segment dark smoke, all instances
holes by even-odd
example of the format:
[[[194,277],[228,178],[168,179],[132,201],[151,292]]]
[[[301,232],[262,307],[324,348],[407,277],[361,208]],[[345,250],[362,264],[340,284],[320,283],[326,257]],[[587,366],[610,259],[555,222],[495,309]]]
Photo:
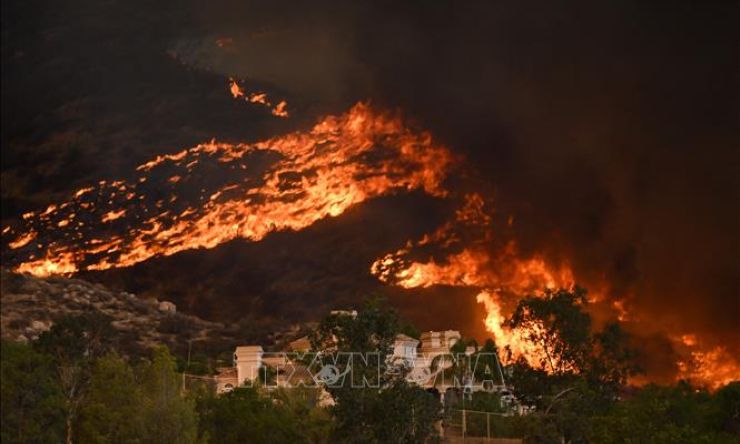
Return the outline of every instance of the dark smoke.
[[[3,3],[2,198],[3,226],[26,211],[42,208],[75,189],[104,178],[124,177],[139,163],[216,137],[223,140],[255,140],[307,124],[319,113],[339,111],[368,98],[381,107],[396,108],[470,161],[469,175],[494,194],[498,212],[514,216],[514,234],[523,252],[543,252],[554,261],[569,259],[584,285],[606,279],[612,299],[624,299],[641,335],[652,338],[644,348],[666,350],[662,335],[695,332],[709,345],[725,345],[739,355],[740,277],[738,102],[740,91],[736,2],[476,2],[419,7],[395,2],[193,2],[188,7],[164,2],[89,2],[72,7],[55,2]],[[194,311],[215,316],[260,310],[274,314],[289,304],[291,318],[340,304],[352,305],[367,292],[385,292],[424,328],[451,328],[480,313],[467,293],[448,289],[411,292],[385,287],[366,274],[369,262],[433,228],[441,220],[439,204],[412,197],[400,204],[376,203],[304,233],[277,234],[260,246],[238,242],[221,247],[212,255],[196,251],[96,277],[142,293],[161,291]],[[226,75],[234,75],[259,88],[288,99],[298,117],[284,123],[234,101],[224,92]],[[227,35],[234,41],[229,51],[220,51],[213,42]],[[358,211],[366,218],[352,225]],[[460,309],[445,311],[445,301]]]

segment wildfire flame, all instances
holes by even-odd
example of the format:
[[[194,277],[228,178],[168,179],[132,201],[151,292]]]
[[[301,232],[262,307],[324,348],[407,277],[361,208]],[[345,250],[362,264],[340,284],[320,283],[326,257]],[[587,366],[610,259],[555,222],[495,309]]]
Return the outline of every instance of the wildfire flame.
[[[573,272],[566,262],[556,266],[538,254],[522,259],[514,241],[510,241],[499,252],[487,246],[493,235],[490,229],[483,229],[477,239],[462,242],[460,232],[469,232],[475,228],[488,227],[491,220],[485,209],[485,203],[480,195],[467,195],[463,207],[457,211],[453,220],[449,221],[433,233],[377,260],[371,265],[371,272],[384,282],[407,288],[422,288],[438,285],[465,287],[479,289],[475,300],[484,307],[486,314],[484,320],[485,327],[493,336],[499,348],[508,350],[511,354],[502,356],[504,361],[523,358],[533,367],[552,371],[543,364],[547,361],[544,350],[539,349],[526,338],[533,330],[511,330],[503,327],[507,314],[504,303],[528,295],[538,296],[542,289],[571,288],[575,281]],[[694,334],[685,334],[672,339],[685,358],[678,361],[679,374],[676,379],[687,379],[699,385],[716,388],[740,378],[740,363],[723,347],[705,347]],[[411,259],[430,246],[444,250],[456,250],[439,259],[417,260]],[[621,321],[634,320],[621,299],[612,302],[616,318]],[[529,329],[537,329],[538,325],[529,325]],[[508,226],[514,222],[509,217]]]
[[[344,115],[324,117],[309,131],[291,133],[252,144],[211,141],[173,154],[161,155],[137,167],[134,176],[125,180],[103,181],[76,191],[68,201],[49,205],[45,210],[23,214],[18,223],[2,229],[4,263],[11,264],[15,271],[44,276],[129,266],[157,256],[168,256],[188,249],[213,248],[236,237],[256,241],[277,230],[301,230],[324,218],[338,216],[356,204],[378,196],[419,189],[438,197],[449,196],[442,183],[455,159],[447,149],[436,144],[429,133],[410,131],[398,117],[377,111],[365,104],[358,104]],[[503,327],[508,302],[524,295],[536,295],[544,288],[572,287],[575,278],[568,262],[553,263],[541,254],[522,255],[513,239],[493,249],[492,210],[483,195],[472,193],[462,196],[463,203],[451,219],[436,230],[375,261],[369,270],[383,282],[410,289],[444,285],[474,288],[478,293],[476,299],[487,312],[483,321],[500,347],[509,349],[514,359],[522,357],[537,368],[543,360],[542,353],[525,340],[524,332],[510,331]],[[684,335],[674,340],[685,348],[687,358],[679,361],[680,377],[716,387],[739,377],[740,364],[723,347],[703,347],[696,335]],[[265,94],[247,93],[231,78],[230,89],[233,97],[269,107],[274,115],[288,117],[285,100],[272,107]],[[620,320],[636,319],[621,300],[612,303]],[[507,226],[513,226],[513,218],[509,216]]]
[[[409,242],[406,247],[377,260],[371,267],[371,272],[382,281],[406,288],[429,287],[435,285],[444,285],[479,288],[476,301],[483,305],[487,313],[484,322],[487,330],[492,333],[499,347],[508,347],[514,360],[522,356],[532,365],[538,367],[542,361],[542,353],[525,340],[522,332],[510,331],[502,327],[505,317],[500,292],[504,291],[519,297],[529,294],[536,294],[544,288],[571,287],[574,282],[573,273],[567,264],[556,267],[546,262],[543,257],[535,256],[525,259],[520,258],[515,242],[510,240],[495,258],[486,246],[493,235],[489,228],[491,217],[486,210],[485,200],[478,194],[465,195],[465,203],[455,214],[454,219],[446,223],[431,235],[425,236],[417,242]],[[446,254],[442,260],[416,261],[409,259],[416,250],[431,244],[443,249],[454,248],[461,240],[460,230],[467,232],[476,227],[481,228],[480,238],[466,245],[459,251]]]
[[[278,103],[273,107],[270,101],[268,101],[266,93],[246,93],[234,78],[229,78],[229,89],[234,99],[241,99],[254,104],[258,104],[269,108],[272,115],[285,118],[290,116],[287,108],[287,102],[283,100]]]
[[[453,158],[448,150],[435,144],[429,134],[413,132],[404,126],[400,118],[377,112],[365,104],[359,104],[343,115],[326,117],[308,131],[293,133],[253,144],[205,143],[175,154],[159,156],[137,168],[138,178],[130,181],[101,182],[96,186],[80,190],[67,202],[50,206],[43,212],[25,214],[19,228],[4,232],[3,240],[17,265],[15,270],[41,276],[129,266],[156,256],[168,256],[187,249],[210,248],[236,238],[258,240],[275,230],[300,230],[326,217],[338,216],[355,204],[384,194],[419,189],[436,196],[446,195],[441,183]]]
[[[740,379],[740,362],[734,357],[730,355],[725,347],[717,347],[704,351],[694,350],[690,352],[690,358],[678,361],[679,374],[678,379],[684,379],[707,386],[712,389],[716,389],[733,381]],[[690,346],[696,345],[696,342],[692,342]]]
[[[498,347],[509,350],[514,358],[524,357],[531,366],[535,367],[539,367],[546,359],[544,351],[534,346],[531,342],[527,341],[525,332],[518,330],[512,330],[506,329],[502,326],[506,318],[502,310],[500,298],[496,292],[482,291],[476,297],[476,301],[484,305],[487,315],[484,321],[487,330],[493,334]]]

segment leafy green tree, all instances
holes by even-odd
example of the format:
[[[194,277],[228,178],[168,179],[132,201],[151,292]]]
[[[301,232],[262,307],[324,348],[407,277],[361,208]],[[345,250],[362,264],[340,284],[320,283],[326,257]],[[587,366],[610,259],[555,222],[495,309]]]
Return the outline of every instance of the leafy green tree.
[[[600,332],[593,332],[591,318],[587,311],[586,290],[576,287],[572,290],[546,290],[542,297],[532,296],[522,299],[513,314],[504,324],[510,328],[520,330],[528,341],[542,350],[544,356],[538,368],[532,368],[521,358],[511,368],[515,387],[520,398],[528,404],[544,408],[549,397],[556,396],[582,379],[607,401],[613,400],[629,378],[642,370],[636,365],[637,353],[629,346],[630,338],[617,322],[608,324]]]
[[[310,387],[295,387],[288,389],[279,389],[271,392],[270,396],[276,404],[286,409],[294,419],[301,434],[309,444],[327,444],[331,442],[335,426],[335,421],[329,409],[321,405],[323,393],[320,388]]]
[[[142,399],[133,370],[124,359],[114,352],[97,360],[93,371],[88,396],[80,411],[75,434],[77,442],[93,444],[135,444],[139,442],[139,435],[138,424],[140,420],[140,406]]]
[[[467,408],[471,410],[498,413],[504,413],[505,409],[502,407],[501,398],[498,393],[480,392],[476,392],[471,395],[471,400]]]
[[[736,436],[740,436],[740,381],[734,381],[718,390],[715,396],[715,409],[717,418],[717,422],[720,429]]]
[[[151,361],[142,361],[135,370],[121,357],[113,352],[97,360],[93,369],[88,390],[75,424],[75,441],[93,444],[142,444],[163,442],[181,444],[197,442],[197,414],[194,401],[186,396],[181,389],[181,377],[175,370],[175,360],[164,346],[153,350],[154,356]]]
[[[311,336],[312,348],[317,351],[324,364],[331,364],[342,377],[325,386],[335,403],[332,409],[337,421],[336,438],[342,442],[351,442],[359,444],[390,443],[431,443],[437,438],[433,423],[441,416],[439,402],[430,394],[418,387],[409,385],[405,380],[407,369],[392,364],[388,358],[392,353],[396,336],[402,323],[396,313],[386,308],[382,301],[374,300],[366,303],[355,316],[336,314],[325,318]]]
[[[505,324],[509,329],[522,331],[526,339],[543,351],[541,366],[553,374],[559,375],[569,372],[581,372],[586,368],[588,357],[591,351],[591,316],[585,311],[586,299],[586,290],[576,287],[571,291],[564,289],[554,290],[546,289],[541,297],[530,296],[520,300],[515,311]]]
[[[643,371],[637,364],[638,353],[629,346],[629,336],[621,327],[619,323],[614,322],[606,325],[601,331],[594,334],[592,352],[586,369],[587,377],[592,384],[605,393],[613,395],[628,382],[629,378]]]
[[[418,386],[411,385],[398,378],[377,393],[377,397],[372,397],[367,409],[369,415],[368,419],[372,426],[372,435],[368,442],[378,443],[421,444],[439,442],[435,426],[435,420],[440,419],[440,412],[441,406],[438,399]],[[361,442],[351,438],[348,442]]]
[[[241,387],[212,399],[207,409],[201,410],[205,413],[202,422],[206,434],[212,442],[220,444],[247,444],[254,443],[297,444],[310,442],[303,434],[295,417],[291,415],[290,410],[261,394],[257,387]]]
[[[154,355],[151,361],[144,362],[138,370],[138,379],[141,392],[141,402],[140,440],[141,444],[156,444],[160,443],[181,444],[188,444],[196,442],[198,418],[195,408],[195,401],[184,396],[182,390],[181,375],[177,373],[175,360],[165,346],[154,348]]]
[[[690,443],[695,444],[740,444],[740,435],[723,427],[723,413],[718,409],[727,405],[722,390],[714,395],[702,390],[698,390],[686,383],[681,383],[674,387],[663,387],[652,385],[642,388],[633,398],[614,404],[609,413],[596,419],[592,442],[599,444],[633,443],[672,444]],[[730,387],[730,392],[737,389]]]
[[[586,290],[576,287],[572,290],[546,290],[541,297],[531,296],[520,301],[515,311],[505,324],[510,328],[520,330],[528,341],[543,351],[543,357],[539,367],[533,369],[525,359],[520,359],[510,367],[512,384],[516,395],[523,404],[536,407],[537,413],[526,421],[525,436],[530,436],[529,441],[544,442],[590,443],[593,432],[593,419],[606,413],[616,401],[628,378],[640,370],[635,364],[636,353],[629,347],[629,337],[617,323],[609,324],[600,332],[593,332],[591,318],[587,310]],[[547,441],[553,439],[552,429],[557,431],[557,441]]]
[[[38,342],[40,349],[52,356],[56,371],[57,381],[65,401],[66,425],[66,432],[65,443],[71,444],[73,436],[73,427],[80,409],[85,399],[94,364],[98,358],[102,356],[113,346],[114,332],[110,324],[111,320],[109,316],[96,312],[65,316],[57,319],[51,329],[40,336]]]
[[[65,426],[64,419],[64,399],[57,382],[51,356],[34,349],[30,345],[2,341],[0,356],[1,360],[0,371],[2,384],[0,386],[0,410],[2,414],[0,433],[0,441],[7,444],[46,443],[58,443],[63,439]]]

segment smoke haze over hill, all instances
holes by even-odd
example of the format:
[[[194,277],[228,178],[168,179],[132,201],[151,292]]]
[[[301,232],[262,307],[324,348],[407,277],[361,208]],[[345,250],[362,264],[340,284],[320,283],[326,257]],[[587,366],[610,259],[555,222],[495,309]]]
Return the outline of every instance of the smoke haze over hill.
[[[256,313],[298,319],[322,315],[328,308],[353,306],[370,294],[383,293],[423,329],[458,328],[468,335],[485,336],[485,308],[474,299],[479,289],[505,285],[516,273],[503,273],[501,264],[544,263],[542,271],[529,271],[534,283],[563,283],[562,268],[600,299],[593,305],[601,322],[620,316],[642,345],[651,379],[672,380],[691,351],[739,356],[740,270],[738,112],[737,3],[623,3],[608,5],[574,1],[569,9],[545,2],[428,5],[423,10],[390,2],[270,2],[114,2],[105,7],[93,1],[74,6],[45,1],[43,9],[20,2],[2,4],[2,227],[14,230],[3,234],[3,266],[13,268],[26,261],[35,241],[48,248],[70,229],[46,224],[29,243],[14,250],[28,213],[43,214],[50,205],[69,201],[79,189],[102,189],[101,180],[139,183],[140,165],[208,142],[257,144],[311,131],[325,116],[342,116],[360,101],[379,115],[389,113],[415,139],[429,133],[434,146],[451,154],[444,168],[419,168],[445,174],[435,178],[436,193],[398,173],[418,171],[403,156],[405,144],[386,144],[397,149],[403,163],[386,163],[383,131],[367,136],[376,145],[325,170],[352,165],[394,184],[382,189],[355,173],[362,195],[300,227],[286,223],[261,237],[235,236],[201,249],[182,249],[170,254],[155,254],[127,267],[81,271],[80,276],[139,294],[174,300],[182,309],[212,319],[236,318]],[[428,274],[416,285],[403,285],[403,271],[441,268],[461,257],[477,257],[453,283]],[[202,172],[203,180],[175,182],[172,187],[181,198],[216,192],[212,178],[227,181],[231,176]],[[235,100],[228,88],[232,77],[254,98],[263,93],[272,106],[285,100],[290,116],[282,119],[254,101]],[[317,166],[309,172],[298,167],[280,177],[278,190],[310,190]],[[249,160],[251,178],[257,182],[287,154],[266,144],[264,165]],[[473,224],[455,219],[472,195],[481,196],[483,216]],[[370,271],[376,261],[403,249],[387,278],[384,282]],[[161,185],[147,189],[148,212],[176,207],[156,203]],[[153,170],[148,183],[168,184],[173,170]],[[119,220],[140,231],[150,226],[124,218]],[[517,297],[503,294],[501,303],[508,307]],[[433,238],[446,223],[450,230]]]

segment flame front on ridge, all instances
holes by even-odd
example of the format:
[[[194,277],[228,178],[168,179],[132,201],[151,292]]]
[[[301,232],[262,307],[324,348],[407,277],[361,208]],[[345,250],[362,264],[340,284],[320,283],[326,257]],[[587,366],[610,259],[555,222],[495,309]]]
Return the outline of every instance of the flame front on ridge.
[[[358,104],[344,115],[326,117],[308,131],[293,133],[253,144],[205,143],[175,154],[159,156],[137,168],[138,178],[131,181],[100,182],[97,186],[79,190],[70,201],[48,207],[44,212],[25,214],[20,226],[4,232],[3,239],[16,264],[15,270],[41,276],[130,266],[156,256],[168,256],[187,249],[210,248],[236,238],[258,240],[274,230],[300,230],[324,218],[339,215],[357,203],[389,193],[419,189],[436,196],[446,195],[441,183],[453,158],[448,150],[435,144],[428,133],[415,133],[405,127],[399,118],[375,111],[365,104]]]
[[[523,356],[531,365],[538,367],[542,361],[542,353],[524,340],[521,332],[511,331],[502,327],[505,317],[499,292],[504,291],[517,297],[538,293],[545,288],[571,287],[574,282],[573,274],[566,264],[556,267],[546,262],[544,258],[537,256],[526,259],[521,258],[514,241],[509,241],[496,256],[492,256],[490,244],[493,234],[490,229],[491,217],[486,210],[486,201],[478,194],[467,194],[462,207],[456,212],[454,217],[433,233],[415,242],[409,242],[405,247],[378,260],[371,267],[371,272],[382,281],[406,288],[415,288],[442,285],[478,288],[479,292],[475,300],[484,306],[487,314],[484,321],[487,330],[493,334],[498,346],[510,350],[513,360]],[[450,249],[441,260],[416,261],[411,259],[417,249],[422,249],[432,244],[443,250]],[[478,231],[478,238],[463,243],[461,237],[465,234]]]

